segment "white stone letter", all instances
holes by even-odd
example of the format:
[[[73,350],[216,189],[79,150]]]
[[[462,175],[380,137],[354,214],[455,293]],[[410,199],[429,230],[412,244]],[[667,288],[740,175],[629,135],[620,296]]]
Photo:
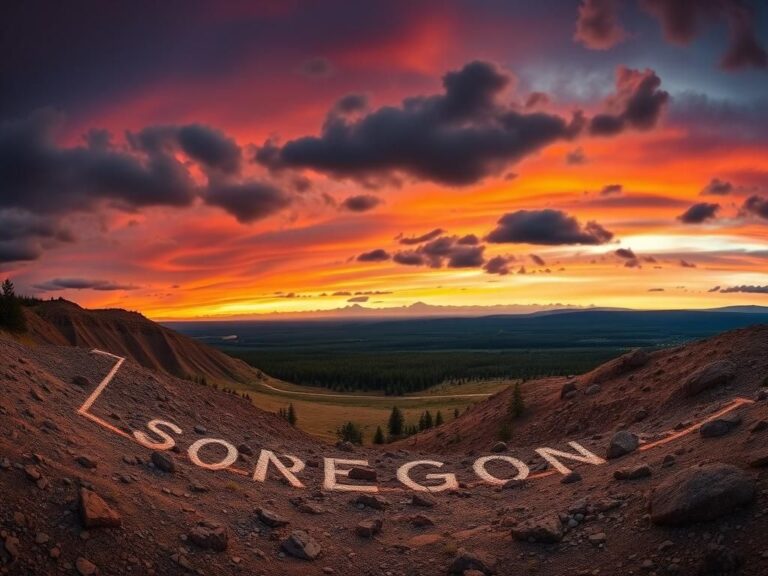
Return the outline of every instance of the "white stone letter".
[[[323,489],[331,491],[348,491],[371,492],[378,492],[378,486],[352,485],[338,484],[336,480],[338,476],[348,476],[350,469],[337,469],[336,465],[352,466],[369,467],[368,460],[353,460],[330,458],[324,458],[324,480]]]
[[[290,459],[292,463],[290,467],[286,467],[277,457],[272,451],[262,449],[253,476],[253,480],[261,482],[265,482],[270,462],[274,465],[277,470],[281,473],[294,488],[303,488],[304,486],[295,475],[304,469],[305,463],[295,456],[287,455],[282,455],[286,458]]]
[[[545,447],[534,450],[560,473],[566,475],[572,471],[557,459],[562,458],[569,459],[574,461],[596,465],[604,464],[605,460],[592,453],[576,442],[569,442],[567,443],[580,454],[575,454],[561,451]]]
[[[441,462],[428,460],[422,460],[405,463],[397,471],[397,479],[407,487],[415,491],[430,492],[440,492],[452,489],[457,489],[459,485],[455,475],[451,473],[443,474],[438,474],[430,473],[425,475],[426,480],[443,480],[442,484],[435,486],[425,486],[416,482],[409,477],[409,473],[415,466],[426,465],[433,466],[439,469],[445,464]]]
[[[220,439],[207,438],[198,440],[191,445],[188,450],[188,455],[191,461],[199,467],[211,470],[217,470],[226,469],[236,461],[238,456],[238,450],[231,443]],[[210,444],[217,444],[223,446],[227,451],[226,456],[218,462],[214,463],[205,463],[199,458],[198,453],[201,448]]]
[[[476,460],[473,467],[475,473],[484,481],[493,485],[503,485],[510,480],[523,480],[529,476],[529,469],[527,465],[518,459],[508,456],[498,455],[496,456],[488,456],[482,457]],[[488,462],[494,460],[502,461],[513,465],[518,471],[517,475],[510,479],[500,479],[490,474],[484,467]]]
[[[162,420],[152,420],[147,424],[147,428],[152,432],[164,440],[161,442],[154,442],[146,433],[138,431],[133,432],[134,438],[142,445],[151,450],[167,450],[175,446],[175,440],[167,433],[159,429],[160,425],[166,427],[177,434],[182,434],[182,430],[173,423]]]

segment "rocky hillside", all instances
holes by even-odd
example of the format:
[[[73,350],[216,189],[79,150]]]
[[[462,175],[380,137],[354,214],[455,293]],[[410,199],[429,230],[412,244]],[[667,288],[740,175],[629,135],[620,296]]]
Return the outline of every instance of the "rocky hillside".
[[[768,403],[762,386],[766,375],[765,328],[739,331],[646,358],[634,356],[572,381],[547,381],[524,388],[529,411],[514,428],[510,445],[496,445],[490,419],[509,402],[503,394],[463,416],[456,424],[473,421],[482,434],[463,427],[455,444],[433,442],[428,434],[416,438],[417,444],[373,449],[323,445],[239,397],[125,361],[104,388],[98,383],[115,368],[117,359],[78,347],[43,344],[28,346],[0,336],[0,574],[165,575],[457,575],[730,574],[759,575],[768,573],[768,431]],[[555,472],[535,450],[543,445],[572,453],[571,439],[607,462],[591,464],[564,459],[573,472]],[[325,458],[362,460],[338,483],[379,489],[378,494],[327,490]],[[408,475],[423,486],[438,486],[441,478],[426,479],[428,473],[455,474],[458,486],[436,494],[415,493],[395,477],[401,465],[423,459]],[[293,487],[273,463],[259,472],[264,449],[274,452],[304,487]],[[474,469],[485,455],[509,458],[488,463],[486,469],[502,483],[482,482]],[[503,480],[515,474],[512,458],[528,464],[532,474],[525,480]],[[143,432],[151,448],[137,442],[134,432]],[[220,462],[228,464],[225,469],[205,469]]]
[[[251,382],[262,377],[261,373],[243,362],[149,320],[140,314],[118,309],[88,310],[68,301],[58,300],[43,302],[26,309],[27,322],[30,336],[35,341],[41,343],[103,349],[132,359],[143,366],[185,379],[205,377],[209,383]]]

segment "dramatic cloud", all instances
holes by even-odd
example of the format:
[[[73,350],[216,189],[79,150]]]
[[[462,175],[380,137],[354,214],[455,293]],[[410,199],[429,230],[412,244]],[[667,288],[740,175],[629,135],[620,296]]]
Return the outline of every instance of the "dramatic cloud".
[[[412,266],[417,265],[424,265],[434,268],[441,268],[445,266],[452,268],[469,268],[482,266],[485,261],[483,254],[486,246],[466,242],[468,238],[473,238],[473,234],[464,237],[450,236],[439,237],[424,243],[414,250],[407,250],[396,253],[393,257],[393,261],[400,264]],[[400,239],[402,244],[404,239]]]
[[[241,183],[217,186],[209,190],[205,197],[206,203],[210,205],[220,207],[232,215],[240,222],[246,224],[268,217],[287,207],[292,201],[291,197],[281,190],[267,183],[253,181]]]
[[[684,213],[678,216],[678,220],[686,224],[699,224],[716,218],[716,214],[720,209],[720,205],[715,203],[697,203],[688,208]]]
[[[393,257],[393,261],[397,263],[402,265],[413,266],[417,266],[424,265],[426,260],[421,254],[413,251],[402,251],[396,253]]]
[[[546,263],[544,259],[538,255],[534,254],[530,254],[529,256],[534,263],[539,266],[546,266]]]
[[[153,148],[143,147],[132,152],[113,148],[105,138],[90,138],[84,146],[62,147],[56,144],[54,137],[62,118],[50,111],[40,111],[23,120],[8,121],[0,124],[0,208],[19,208],[41,213],[61,213],[66,211],[91,209],[99,202],[106,202],[131,208],[150,206],[186,206],[192,203],[195,193],[195,185],[186,167],[170,153],[161,147]]]
[[[116,283],[105,280],[97,280],[78,278],[56,278],[49,281],[35,285],[34,288],[41,291],[56,291],[69,289],[82,290],[111,291],[135,290],[137,286]]]
[[[582,0],[579,7],[574,39],[588,48],[596,50],[603,50],[613,47],[626,37],[626,33],[619,23],[617,16],[617,0]]]
[[[365,212],[373,209],[382,203],[381,199],[373,195],[367,195],[357,195],[346,198],[341,205],[344,209],[355,212]]]
[[[615,254],[619,257],[625,259],[634,260],[637,258],[634,252],[629,248],[620,248],[615,251]]]
[[[498,226],[487,236],[487,241],[494,243],[524,243],[546,245],[571,245],[575,244],[592,245],[603,244],[613,239],[613,234],[594,221],[590,221],[586,225],[582,226],[575,217],[570,216],[560,210],[545,209],[543,210],[522,210],[504,215],[498,222]]]
[[[756,195],[752,195],[744,203],[742,207],[742,211],[768,220],[768,198]]]
[[[289,141],[280,147],[270,141],[257,151],[256,160],[275,170],[286,168],[309,168],[340,178],[352,178],[364,181],[403,173],[416,178],[456,186],[473,184],[553,142],[575,136],[584,122],[578,114],[570,122],[559,116],[543,113],[522,113],[501,101],[502,94],[513,78],[490,63],[475,61],[443,77],[444,94],[406,98],[399,107],[387,106],[356,119],[332,111],[325,120],[320,137],[308,136]]]
[[[360,262],[379,262],[386,261],[390,259],[390,254],[386,251],[382,249],[376,249],[371,251],[363,253],[357,256],[356,260]]]
[[[728,25],[730,36],[729,46],[721,61],[721,66],[726,69],[733,70],[749,67],[764,68],[768,65],[768,54],[757,38],[755,30],[756,17],[752,8],[745,0],[641,0],[641,5],[660,21],[666,37],[669,41],[680,44],[688,44],[700,34],[705,24],[718,19],[725,19]]]
[[[725,293],[739,293],[768,294],[768,286],[750,285],[743,285],[739,286],[736,286],[724,288],[719,291]]]
[[[438,228],[431,231],[420,236],[412,237],[404,237],[399,239],[399,243],[405,245],[415,245],[423,243],[436,238],[445,232],[443,229]]]
[[[600,194],[601,196],[620,195],[623,191],[623,184],[608,184],[601,189]]]
[[[369,296],[354,296],[356,297],[349,298],[346,302],[353,303],[363,303],[368,301],[369,300]]]
[[[362,94],[349,94],[338,100],[335,106],[336,111],[343,114],[350,114],[364,111],[368,106],[368,98]]]
[[[589,127],[591,135],[608,136],[617,134],[628,128],[639,130],[648,130],[655,126],[664,108],[669,100],[669,95],[666,91],[660,90],[661,80],[653,70],[647,69],[642,71],[630,69],[622,66],[618,68],[616,75],[616,93],[607,100],[609,112],[596,115],[591,119]]]
[[[464,245],[470,245],[468,246],[477,245],[480,243],[480,239],[474,234],[468,234],[462,237],[457,240],[457,244]]]
[[[28,261],[37,260],[42,254],[42,249],[38,244],[23,240],[12,240],[8,241],[0,241],[0,264],[4,263]]]
[[[483,268],[487,273],[491,274],[506,275],[510,273],[510,263],[514,262],[516,258],[509,256],[495,256],[487,261]]]
[[[701,195],[714,195],[721,196],[730,194],[733,190],[733,186],[730,182],[721,180],[717,178],[713,178],[700,192]]]

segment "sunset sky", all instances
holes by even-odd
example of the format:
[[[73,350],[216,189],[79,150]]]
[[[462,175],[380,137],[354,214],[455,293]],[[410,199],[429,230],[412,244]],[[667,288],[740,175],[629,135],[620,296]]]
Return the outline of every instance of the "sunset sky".
[[[126,307],[156,319],[216,317],[340,308],[355,303],[373,307],[405,306],[419,301],[437,305],[560,304],[656,308],[697,308],[768,302],[768,4],[743,0],[429,1],[311,1],[118,3],[110,2],[33,2],[5,2],[0,10],[0,277],[11,276],[21,292],[46,298],[62,296],[89,307]]]

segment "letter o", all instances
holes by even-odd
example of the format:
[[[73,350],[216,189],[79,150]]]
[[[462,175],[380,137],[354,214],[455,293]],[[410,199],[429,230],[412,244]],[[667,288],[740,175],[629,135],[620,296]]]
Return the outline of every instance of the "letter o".
[[[500,486],[505,484],[510,480],[522,480],[528,477],[530,471],[528,466],[520,460],[509,456],[498,455],[482,457],[476,460],[473,466],[474,472],[484,481],[490,484]],[[492,475],[485,469],[485,465],[491,460],[500,460],[511,464],[518,469],[518,474],[511,479],[500,479]]]
[[[237,460],[238,454],[238,450],[230,443],[220,439],[206,438],[195,441],[188,449],[188,455],[191,461],[199,467],[211,470],[218,470],[227,468]],[[216,463],[205,463],[199,458],[198,453],[201,448],[210,444],[217,444],[225,447],[227,451],[227,455],[220,461]]]

